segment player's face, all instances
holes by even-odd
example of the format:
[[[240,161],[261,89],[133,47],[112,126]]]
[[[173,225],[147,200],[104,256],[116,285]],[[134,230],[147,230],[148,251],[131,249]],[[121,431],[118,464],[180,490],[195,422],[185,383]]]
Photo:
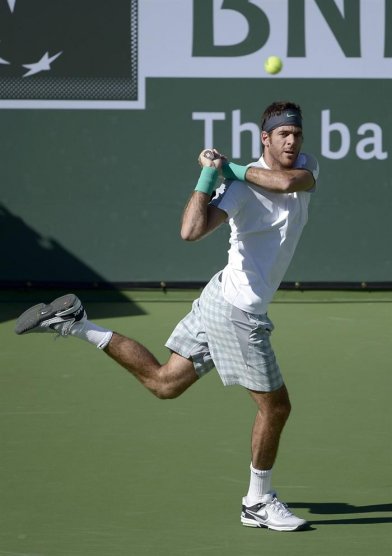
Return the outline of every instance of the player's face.
[[[288,169],[293,166],[298,155],[303,141],[302,128],[295,126],[282,126],[275,129],[269,134],[262,132],[262,140],[264,147],[264,158],[266,162],[271,169]]]

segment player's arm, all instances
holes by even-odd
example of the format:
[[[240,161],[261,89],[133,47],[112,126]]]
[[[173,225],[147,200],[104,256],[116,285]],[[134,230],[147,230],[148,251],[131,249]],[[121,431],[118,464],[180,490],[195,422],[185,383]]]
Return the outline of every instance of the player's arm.
[[[309,170],[305,169],[272,170],[253,167],[248,167],[245,173],[245,180],[268,191],[279,193],[290,193],[300,191],[305,191],[313,188],[315,181],[313,175]]]
[[[200,154],[198,161],[202,167],[202,171],[198,182],[194,191],[183,212],[181,227],[181,238],[187,241],[195,241],[201,239],[212,232],[226,220],[227,214],[222,210],[209,204],[212,192],[216,187],[219,177],[219,170],[223,162],[219,155],[214,159],[214,151],[206,150]],[[210,156],[204,156],[207,152]]]
[[[222,166],[222,173],[225,178],[235,180],[246,181],[269,191],[280,193],[289,193],[297,191],[304,191],[313,189],[319,173],[319,167],[317,159],[312,155],[300,153],[293,168],[281,170],[274,170],[262,168],[258,166],[243,166],[230,162],[225,159]]]
[[[194,191],[190,199],[183,212],[181,228],[181,239],[188,241],[196,241],[203,238],[212,232],[222,224],[227,219],[227,214],[222,210],[216,207],[209,205],[210,196],[202,192]]]

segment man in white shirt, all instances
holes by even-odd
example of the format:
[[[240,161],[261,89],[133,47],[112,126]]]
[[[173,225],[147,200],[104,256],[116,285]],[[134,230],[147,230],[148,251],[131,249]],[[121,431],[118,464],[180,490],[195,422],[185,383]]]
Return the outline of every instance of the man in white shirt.
[[[275,462],[281,433],[290,412],[290,400],[269,339],[274,326],[267,315],[268,306],[287,269],[307,219],[309,201],[318,175],[318,162],[310,155],[300,152],[303,138],[301,108],[292,102],[274,102],[264,111],[261,128],[263,154],[258,161],[247,166],[230,163],[216,149],[203,151],[198,159],[202,169],[199,181],[183,213],[181,237],[188,242],[201,239],[225,222],[229,223],[231,231],[228,262],[224,269],[213,277],[193,304],[192,309],[176,327],[166,344],[172,353],[166,364],[161,365],[147,349],[136,341],[100,327],[88,320],[80,300],[72,294],[58,298],[48,305],[40,304],[27,310],[17,319],[16,334],[47,331],[78,337],[95,345],[135,376],[142,384],[158,397],[164,399],[177,397],[215,366],[224,385],[240,385],[246,388],[257,405],[257,412],[252,432],[252,456],[249,489],[242,501],[241,521],[243,525],[285,531],[296,530],[305,526],[305,520],[297,517],[280,501],[271,486],[272,469]],[[211,199],[221,172],[226,179]]]

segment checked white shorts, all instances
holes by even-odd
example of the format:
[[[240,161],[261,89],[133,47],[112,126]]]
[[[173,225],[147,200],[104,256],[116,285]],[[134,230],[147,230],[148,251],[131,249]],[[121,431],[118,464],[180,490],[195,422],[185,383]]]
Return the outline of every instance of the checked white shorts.
[[[237,308],[224,300],[221,289],[220,272],[210,280],[200,297],[193,302],[192,309],[177,325],[166,344],[169,349],[192,361],[197,374],[201,377],[215,367],[224,385],[241,385],[250,390],[266,392],[276,390],[283,385],[283,379],[270,342],[270,335],[274,327],[268,316],[248,313]]]

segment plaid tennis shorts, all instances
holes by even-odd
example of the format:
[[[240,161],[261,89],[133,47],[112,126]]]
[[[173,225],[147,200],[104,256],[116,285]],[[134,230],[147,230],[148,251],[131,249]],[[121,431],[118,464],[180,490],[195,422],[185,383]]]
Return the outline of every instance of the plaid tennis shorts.
[[[266,392],[276,390],[283,385],[283,379],[270,342],[270,335],[274,327],[267,314],[260,315],[244,312],[223,299],[219,272],[210,281],[204,289],[200,297],[193,302],[191,311],[180,321],[166,343],[166,347],[193,362],[195,370],[200,378],[215,367],[224,385],[241,385],[250,390]]]

